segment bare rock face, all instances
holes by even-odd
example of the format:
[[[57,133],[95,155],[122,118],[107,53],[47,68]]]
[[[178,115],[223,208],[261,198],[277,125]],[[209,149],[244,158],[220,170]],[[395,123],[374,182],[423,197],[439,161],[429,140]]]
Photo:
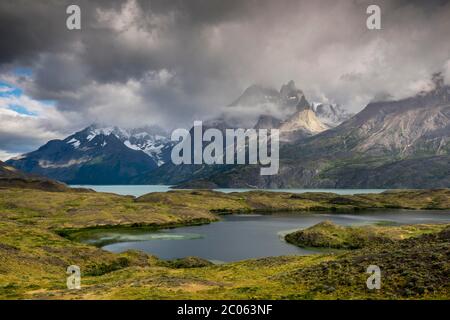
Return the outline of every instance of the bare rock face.
[[[315,135],[330,128],[330,127],[321,122],[321,121],[316,115],[312,107],[301,90],[297,89],[294,82],[291,81],[287,84],[283,85],[280,91],[280,95],[283,105],[293,107],[295,108],[295,112],[287,117],[283,122],[281,122],[278,128],[281,134],[281,139],[286,142],[295,141],[306,137]]]
[[[445,155],[450,153],[450,88],[437,82],[434,90],[427,92],[423,92],[413,97],[397,101],[391,101],[371,103],[362,111],[339,128],[339,132],[350,134],[359,141],[352,149],[353,151],[370,155],[385,155],[393,154],[403,157],[418,155]]]
[[[330,128],[324,124],[319,120],[314,112],[311,107],[307,107],[297,112],[287,120],[281,124],[279,128],[282,133],[298,131],[298,130],[303,131],[312,135],[317,134],[326,130]]]
[[[347,120],[351,118],[353,114],[348,112],[339,105],[337,104],[327,104],[317,103],[312,106],[315,113],[319,120],[330,127],[335,127]]]
[[[227,111],[232,115],[223,114],[217,121],[228,121],[232,127],[240,127],[239,123],[233,126],[233,113],[237,112],[239,115],[238,123],[241,119],[243,110],[245,110],[253,116],[256,116],[253,127],[257,129],[280,129],[282,142],[291,142],[309,137],[324,131],[334,126],[328,125],[322,122],[317,116],[316,112],[306,98],[304,92],[296,87],[295,82],[291,80],[287,83],[281,86],[279,91],[273,88],[269,88],[258,85],[253,85],[246,89],[241,96],[232,103]],[[342,112],[342,109],[336,109],[336,118],[338,112]],[[240,114],[236,108],[240,109]]]
[[[434,75],[435,89],[402,100],[373,102],[369,104],[359,113],[351,117],[340,107],[333,105],[310,104],[301,90],[297,89],[293,80],[282,86],[280,91],[257,86],[250,87],[233,104],[240,107],[242,103],[254,104],[249,113],[257,109],[255,121],[250,125],[258,129],[279,129],[281,133],[280,167],[279,174],[272,176],[259,176],[259,166],[225,166],[187,165],[175,166],[169,161],[163,161],[170,150],[166,137],[147,130],[126,131],[116,128],[87,128],[63,140],[53,140],[37,150],[19,158],[7,161],[8,166],[74,184],[91,183],[183,184],[188,185],[199,181],[198,185],[206,185],[223,187],[300,188],[421,188],[450,187],[450,87],[446,86],[439,75]],[[291,111],[280,116],[264,112],[258,107],[259,103],[276,104],[280,109]],[[211,122],[205,122],[205,128],[210,126],[222,129],[235,127],[224,119],[217,119]],[[5,176],[13,174],[10,168],[0,167],[0,172]]]
[[[257,129],[279,129],[281,134],[281,141],[288,142],[294,141],[314,135],[331,128],[320,121],[308,103],[302,107],[296,112],[283,121],[275,117],[268,115],[261,115],[258,120],[254,128]]]
[[[325,130],[307,108],[281,124],[280,130],[288,130],[300,128],[307,128],[317,133],[306,138],[282,145],[280,152],[280,169],[278,175],[267,177],[258,176],[258,168],[238,168],[202,179],[211,181],[221,187],[237,187],[250,185],[262,188],[389,188],[450,188],[450,87],[444,85],[438,76],[435,80],[435,89],[420,93],[412,97],[395,101],[385,101],[370,103],[361,112],[334,128]]]
[[[302,90],[298,89],[295,84],[296,83],[292,80],[285,84],[281,87],[279,95],[282,105],[287,106],[294,107],[300,110],[306,107],[309,107],[309,103],[308,103]]]
[[[276,89],[255,84],[249,87],[243,92],[241,96],[236,99],[235,101],[230,104],[230,107],[243,106],[252,106],[260,104],[273,103],[279,103],[279,93]]]

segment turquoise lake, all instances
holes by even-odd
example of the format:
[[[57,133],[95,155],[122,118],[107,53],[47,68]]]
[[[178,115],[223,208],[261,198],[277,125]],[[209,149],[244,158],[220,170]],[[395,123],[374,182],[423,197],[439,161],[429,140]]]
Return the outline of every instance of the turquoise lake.
[[[163,185],[71,185],[71,187],[76,187],[89,188],[99,192],[108,192],[123,195],[131,195],[137,197],[147,193],[156,192],[166,192],[172,190],[171,186]],[[237,189],[231,188],[229,189],[216,189],[214,190],[227,193],[234,192],[240,192],[260,190],[278,192],[290,192],[294,193],[313,192],[331,192],[344,195],[348,195],[362,193],[381,193],[387,189]]]

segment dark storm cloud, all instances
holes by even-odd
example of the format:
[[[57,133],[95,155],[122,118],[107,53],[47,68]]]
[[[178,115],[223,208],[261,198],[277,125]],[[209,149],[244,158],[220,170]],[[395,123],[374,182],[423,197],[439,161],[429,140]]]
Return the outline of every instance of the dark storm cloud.
[[[31,67],[32,77],[25,79],[13,79],[31,98],[56,100],[55,118],[68,119],[61,132],[97,121],[132,126],[155,122],[169,126],[187,125],[194,119],[205,118],[218,112],[252,83],[260,83],[277,87],[291,79],[313,100],[338,102],[356,112],[375,97],[385,96],[402,97],[427,87],[430,74],[442,70],[450,79],[450,6],[448,1],[360,1],[240,0],[60,1],[1,1],[0,6],[0,77],[8,74],[17,66]],[[80,5],[82,13],[82,31],[69,31],[65,28],[66,6],[74,3]],[[370,31],[365,27],[367,6],[374,3],[382,7],[382,31]],[[48,126],[48,121],[35,125],[40,128]]]
[[[208,48],[208,36],[205,29],[223,22],[231,23],[251,15],[251,8],[256,5],[256,1],[204,1],[107,1],[86,1],[78,2],[82,10],[82,31],[71,32],[65,29],[65,7],[72,2],[62,1],[48,3],[24,2],[0,6],[0,19],[9,23],[1,28],[1,35],[6,43],[6,53],[1,58],[2,64],[30,65],[34,71],[33,82],[27,84],[27,92],[37,99],[56,99],[62,110],[76,109],[80,111],[92,108],[92,97],[95,93],[89,93],[89,87],[98,88],[108,84],[117,85],[125,84],[131,80],[141,81],[148,72],[168,71],[177,76],[177,88],[171,82],[161,87],[143,83],[139,91],[148,102],[148,109],[153,113],[162,113],[172,118],[190,116],[200,112],[207,102],[208,108],[233,97],[225,97],[224,90],[236,81],[228,71],[229,60],[218,52],[210,52]],[[205,98],[205,92],[214,84],[214,99]],[[127,101],[123,101],[122,107],[126,108]],[[88,96],[83,96],[80,90]]]
[[[207,78],[220,76],[226,61],[208,54],[205,44],[208,40],[201,30],[208,25],[241,18],[249,11],[244,8],[256,2],[252,1],[240,6],[241,1],[206,1],[137,1],[135,6],[128,6],[126,1],[77,1],[82,10],[82,31],[71,32],[65,29],[65,9],[72,1],[34,2],[28,1],[4,3],[0,4],[0,35],[2,39],[2,50],[0,56],[0,63],[5,64],[29,65],[33,67],[35,76],[32,93],[36,98],[47,99],[60,98],[63,91],[75,91],[90,81],[95,81],[100,83],[125,82],[131,79],[141,79],[147,71],[166,69],[174,71],[181,77],[185,78],[183,85],[186,90],[197,92],[202,91],[202,82],[208,82]],[[106,13],[103,21],[98,22],[102,13]],[[146,36],[156,36],[153,40]],[[157,42],[150,46],[149,41]]]

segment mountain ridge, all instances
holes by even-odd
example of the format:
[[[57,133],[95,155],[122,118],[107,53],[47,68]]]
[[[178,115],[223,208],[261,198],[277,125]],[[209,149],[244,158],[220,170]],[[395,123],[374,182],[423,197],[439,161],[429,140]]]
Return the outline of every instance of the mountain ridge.
[[[72,184],[127,184],[130,178],[144,172],[156,169],[160,160],[167,158],[167,154],[157,158],[151,157],[156,145],[139,144],[139,137],[133,136],[128,132],[117,127],[101,127],[97,125],[92,125],[82,130],[77,132],[62,140],[51,140],[37,150],[7,161],[8,164],[27,172],[43,175],[61,181]],[[160,151],[166,146],[161,144]],[[168,141],[168,138],[164,137],[164,141]]]
[[[450,87],[437,85],[435,89],[428,92],[423,92],[415,96],[395,101],[386,101],[370,103],[361,112],[334,128],[281,147],[280,171],[278,175],[265,177],[259,176],[257,167],[234,167],[227,172],[200,178],[217,187],[222,187],[299,188],[419,188],[450,187]],[[195,177],[192,181],[184,181],[181,186],[187,188],[194,184],[201,185]]]
[[[450,87],[438,81],[434,89],[408,98],[392,101],[381,101],[369,103],[361,112],[347,119],[333,118],[341,114],[348,116],[339,106],[309,103],[301,90],[296,89],[295,83],[289,82],[276,92],[293,106],[296,111],[284,119],[261,113],[253,128],[277,128],[284,132],[297,134],[281,142],[279,174],[274,176],[259,176],[259,166],[226,165],[174,165],[169,161],[172,143],[167,136],[153,132],[149,129],[124,129],[113,127],[90,126],[62,140],[53,140],[38,149],[19,158],[11,159],[7,163],[25,171],[39,174],[73,184],[176,184],[186,187],[206,187],[313,188],[385,188],[450,187]],[[217,127],[221,130],[234,127],[227,119],[219,118],[204,122],[204,128]],[[326,126],[317,115],[344,122],[334,127]],[[253,87],[252,92],[258,92],[258,87]]]

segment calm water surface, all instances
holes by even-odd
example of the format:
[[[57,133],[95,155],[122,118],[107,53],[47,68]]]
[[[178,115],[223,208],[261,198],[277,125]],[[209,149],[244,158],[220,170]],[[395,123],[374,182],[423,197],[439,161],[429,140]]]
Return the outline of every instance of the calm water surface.
[[[70,187],[76,187],[89,188],[99,192],[105,192],[114,193],[122,195],[130,195],[138,197],[147,193],[158,192],[166,192],[172,190],[171,186],[165,185],[73,185]],[[331,192],[344,195],[346,194],[369,193],[381,193],[387,189],[246,189],[244,188],[240,189],[230,188],[228,189],[216,189],[214,190],[227,193],[234,192],[240,192],[260,190],[278,192],[290,192],[294,193],[315,192]]]
[[[196,256],[218,262],[225,262],[270,256],[291,255],[306,255],[319,252],[300,248],[287,243],[283,239],[283,235],[294,230],[306,228],[325,220],[330,220],[341,225],[356,225],[371,224],[379,222],[405,224],[434,223],[450,223],[450,212],[389,210],[388,211],[359,214],[338,214],[328,213],[313,214],[309,213],[297,214],[249,215],[238,215],[224,216],[222,221],[200,226],[194,226],[150,232],[128,234],[123,232],[105,234],[97,240],[103,241],[108,240],[118,242],[102,247],[107,250],[114,252],[121,252],[131,249],[141,250],[165,259],[179,258],[189,256]]]
[[[391,210],[386,210],[360,214],[344,214],[326,213],[314,214],[308,213],[294,214],[254,215],[235,215],[222,217],[222,221],[200,226],[194,226],[155,231],[103,231],[85,242],[94,243],[112,243],[102,247],[113,252],[121,252],[131,249],[141,250],[165,259],[179,258],[189,256],[198,256],[213,261],[224,262],[271,256],[290,255],[305,255],[319,252],[319,251],[303,249],[286,243],[283,239],[284,235],[295,230],[306,228],[325,220],[330,220],[341,225],[352,225],[373,224],[379,222],[385,222],[403,224],[434,223],[450,223],[450,212]],[[147,193],[156,192],[166,192],[170,190],[170,186],[160,185],[115,185],[111,186],[101,185],[71,186],[90,188],[100,192],[107,192],[125,195],[140,196]],[[384,189],[266,189],[266,191],[301,193],[306,192],[330,192],[341,194],[378,193],[385,191]],[[223,192],[238,192],[251,191],[256,189],[216,189]]]

